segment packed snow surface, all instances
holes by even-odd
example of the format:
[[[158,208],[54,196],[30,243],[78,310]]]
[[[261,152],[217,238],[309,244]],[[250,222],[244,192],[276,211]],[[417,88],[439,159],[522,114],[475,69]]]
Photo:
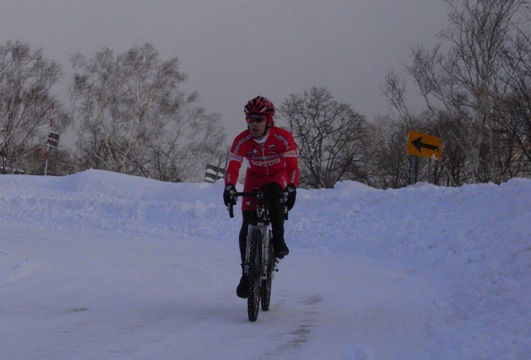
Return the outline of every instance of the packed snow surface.
[[[291,252],[279,265],[279,272],[275,275],[270,311],[259,313],[256,323],[247,320],[246,301],[236,297],[235,289],[241,273],[237,239],[241,216],[230,219],[221,199],[223,184],[167,183],[94,169],[65,177],[0,175],[0,359],[195,359],[423,359],[530,359],[531,347],[531,179],[514,179],[501,185],[487,184],[448,188],[423,183],[397,190],[377,190],[355,182],[340,182],[333,189],[299,190],[296,204],[286,224],[286,239]]]

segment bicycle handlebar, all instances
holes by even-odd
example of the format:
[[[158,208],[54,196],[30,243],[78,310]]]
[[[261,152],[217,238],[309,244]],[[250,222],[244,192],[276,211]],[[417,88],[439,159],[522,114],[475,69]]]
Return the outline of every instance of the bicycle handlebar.
[[[255,190],[257,191],[249,192],[236,192],[232,193],[232,198],[231,200],[236,198],[239,197],[257,197],[260,195],[258,194],[265,195],[275,195],[277,196],[285,199],[288,193],[287,191],[284,191],[280,193],[271,193],[265,192],[261,190]],[[233,202],[229,202],[228,209],[230,218],[234,217],[233,207],[235,204],[235,200],[233,204]],[[287,213],[286,211],[285,217],[287,220]]]

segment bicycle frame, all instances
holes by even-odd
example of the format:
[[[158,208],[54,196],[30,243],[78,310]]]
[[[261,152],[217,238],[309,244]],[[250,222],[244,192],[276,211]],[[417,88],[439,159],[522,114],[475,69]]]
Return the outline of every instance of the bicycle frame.
[[[265,201],[265,194],[262,190],[257,190],[251,193],[239,192],[235,193],[234,196],[253,197],[257,198],[256,216],[248,226],[245,257],[244,268],[244,272],[246,275],[249,271],[250,255],[251,239],[253,231],[258,229],[261,233],[262,260],[261,279],[267,279],[267,264],[269,264],[270,258],[270,253],[268,250],[270,245],[271,233],[269,214]],[[232,219],[233,215],[232,206],[230,206],[229,211]]]
[[[248,273],[248,269],[250,261],[250,256],[251,240],[253,232],[258,229],[261,233],[261,244],[262,250],[261,252],[262,256],[260,276],[263,281],[268,278],[268,266],[270,262],[270,257],[271,255],[269,250],[271,235],[271,230],[269,216],[267,207],[265,203],[264,194],[261,190],[251,194],[256,194],[257,202],[256,218],[248,225],[248,231],[247,236],[244,269],[245,273]]]
[[[243,272],[249,279],[253,279],[250,288],[250,292],[248,298],[248,315],[250,321],[256,321],[260,302],[263,311],[269,310],[273,273],[277,270],[276,265],[279,261],[274,257],[272,247],[270,243],[272,235],[271,225],[268,208],[266,205],[265,194],[262,190],[256,190],[250,193],[240,192],[234,193],[233,196],[255,197],[257,199],[256,216],[251,219],[248,229],[246,241],[245,258],[243,266]],[[229,203],[229,212],[231,219],[233,216],[233,207],[234,203]],[[285,204],[286,192],[278,195],[283,197]],[[287,217],[287,211],[284,216]]]

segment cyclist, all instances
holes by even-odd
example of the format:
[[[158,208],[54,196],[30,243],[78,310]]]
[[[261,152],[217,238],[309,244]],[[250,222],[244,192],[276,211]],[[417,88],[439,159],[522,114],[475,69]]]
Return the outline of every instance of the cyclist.
[[[235,203],[231,194],[236,191],[235,187],[243,160],[246,159],[248,163],[244,183],[244,192],[251,192],[258,187],[268,194],[266,198],[270,216],[272,231],[272,244],[275,257],[281,259],[289,253],[284,237],[284,214],[281,199],[277,194],[287,191],[288,195],[286,205],[289,211],[293,207],[296,197],[296,190],[299,180],[299,174],[296,144],[290,132],[274,125],[275,108],[272,102],[263,96],[258,96],[246,103],[244,109],[247,125],[247,129],[238,135],[234,140],[230,151],[228,164],[225,176],[225,187],[223,196],[226,207],[230,202]],[[256,199],[250,197],[242,198],[242,224],[239,236],[239,244],[243,273],[248,226],[256,212]],[[242,298],[247,298],[248,286],[245,276],[242,275],[237,290],[237,295]]]

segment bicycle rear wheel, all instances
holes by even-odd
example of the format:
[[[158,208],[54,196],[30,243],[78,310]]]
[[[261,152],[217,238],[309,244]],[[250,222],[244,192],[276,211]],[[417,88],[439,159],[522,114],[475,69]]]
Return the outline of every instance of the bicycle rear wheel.
[[[250,259],[248,280],[249,290],[247,301],[248,315],[249,321],[253,322],[257,320],[259,310],[261,281],[261,270],[262,248],[261,244],[262,236],[260,229],[253,229],[251,235]]]

